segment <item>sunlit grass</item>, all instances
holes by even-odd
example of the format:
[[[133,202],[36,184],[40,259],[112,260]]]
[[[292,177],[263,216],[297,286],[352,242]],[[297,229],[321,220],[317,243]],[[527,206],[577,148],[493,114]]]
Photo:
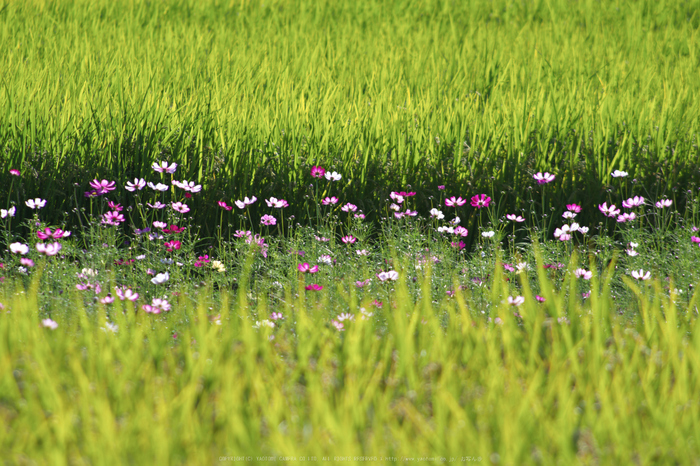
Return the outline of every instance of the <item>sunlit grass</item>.
[[[605,274],[592,277],[590,297],[582,300],[571,280],[557,293],[542,273],[539,286],[546,301],[538,304],[523,281],[524,305],[510,307],[505,300],[512,290],[496,268],[489,313],[501,321],[488,321],[466,291],[438,302],[413,298],[402,279],[387,285],[391,296],[380,310],[339,286],[333,296],[347,300],[356,320],[344,322],[343,332],[328,324],[327,295],[300,292],[269,308],[263,300],[251,306],[244,291],[211,305],[204,290],[195,304],[175,303],[173,312],[155,317],[115,303],[108,316],[104,307],[87,311],[76,298],[74,310],[56,315],[57,329],[41,328],[34,288],[24,292],[5,289],[3,317],[0,321],[0,414],[6,427],[0,446],[7,461],[68,462],[141,462],[207,464],[223,456],[290,456],[303,457],[367,456],[480,458],[503,464],[598,462],[606,464],[684,463],[698,456],[698,405],[696,399],[700,354],[696,297],[678,309],[674,290],[667,292],[657,283],[628,284],[636,295],[640,314],[631,320],[615,313]],[[254,325],[276,311],[286,316],[272,328]],[[427,275],[422,288],[430,287]]]

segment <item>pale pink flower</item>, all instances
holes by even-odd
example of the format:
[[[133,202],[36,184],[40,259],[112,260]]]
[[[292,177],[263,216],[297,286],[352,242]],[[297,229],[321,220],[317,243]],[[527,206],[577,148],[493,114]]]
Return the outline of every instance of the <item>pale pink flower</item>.
[[[645,204],[645,198],[640,196],[636,196],[632,198],[630,198],[622,202],[622,206],[625,208],[630,209],[636,207],[641,206]]]
[[[48,328],[52,330],[54,330],[58,327],[58,323],[49,318],[41,320],[41,323],[43,327]]]
[[[655,206],[658,208],[663,208],[670,207],[673,203],[673,201],[669,199],[663,199],[661,200],[656,202]]]
[[[127,182],[125,188],[127,190],[131,192],[133,192],[137,190],[142,190],[146,185],[146,181],[143,179],[135,178],[133,183],[131,182]]]
[[[186,213],[190,211],[190,208],[185,204],[181,202],[175,202],[171,203],[173,210],[174,210],[180,213]]]
[[[611,173],[611,176],[616,178],[621,177],[627,177],[628,175],[628,173],[624,171],[616,170]]]
[[[272,226],[277,224],[276,218],[270,215],[263,215],[261,218],[261,224],[268,226]]]
[[[338,198],[334,196],[330,197],[327,197],[322,200],[322,205],[334,205],[338,203]]]
[[[342,242],[346,244],[353,244],[355,243],[357,239],[351,235],[348,235],[341,238]]]
[[[167,185],[160,183],[155,184],[151,182],[148,182],[147,185],[150,188],[156,191],[164,192],[168,190],[169,189]]]
[[[581,268],[579,268],[574,271],[574,273],[578,278],[582,278],[586,280],[590,280],[592,277],[592,272]]]
[[[288,207],[289,205],[287,201],[282,199],[279,200],[274,197],[269,198],[271,199],[265,200],[268,206],[268,207],[277,208],[281,208]]]
[[[347,212],[353,212],[357,211],[357,206],[353,204],[349,203],[348,203],[341,207],[341,209],[342,211]]]
[[[57,255],[60,250],[62,249],[62,245],[57,242],[48,244],[40,243],[36,243],[36,248],[38,252],[47,256],[53,256]]]
[[[239,200],[237,200],[233,203],[240,209],[244,209],[249,205],[251,205],[257,201],[257,198],[253,195],[250,199],[246,196],[243,201]]]
[[[187,192],[196,193],[201,192],[202,186],[197,184],[192,181],[188,181],[184,180],[179,182],[173,179],[172,184],[181,189]]]
[[[505,216],[508,220],[520,223],[524,222],[525,220],[522,216],[513,214],[509,214]]]
[[[118,298],[122,301],[126,300],[134,302],[139,299],[139,294],[133,291],[129,288],[123,287],[114,287]]]
[[[632,213],[626,213],[622,214],[617,217],[617,221],[620,223],[623,223],[632,221],[636,219],[636,215],[633,211]]]
[[[609,217],[616,217],[619,213],[620,215],[620,211],[621,210],[617,209],[615,205],[611,205],[608,207],[606,202],[602,203],[604,204],[599,205],[599,210],[605,215]]]
[[[523,296],[518,296],[514,297],[510,296],[507,299],[509,304],[515,306],[519,306],[524,303],[525,300]]]
[[[148,206],[154,209],[162,209],[168,206],[166,205],[168,204],[164,204],[159,201],[156,201],[155,204],[153,204],[147,203]]]
[[[398,272],[391,270],[393,271],[383,272],[377,274],[377,278],[381,281],[383,282],[388,280],[391,281],[396,281],[399,277],[399,276]]]
[[[171,174],[175,173],[176,170],[178,165],[177,163],[173,163],[169,165],[166,161],[161,161],[160,164],[154,162],[152,165],[152,169],[156,171],[156,172],[163,173],[165,172]]]
[[[461,226],[456,226],[458,227],[454,228],[454,234],[459,236],[464,237],[468,236],[468,230],[465,228]]]

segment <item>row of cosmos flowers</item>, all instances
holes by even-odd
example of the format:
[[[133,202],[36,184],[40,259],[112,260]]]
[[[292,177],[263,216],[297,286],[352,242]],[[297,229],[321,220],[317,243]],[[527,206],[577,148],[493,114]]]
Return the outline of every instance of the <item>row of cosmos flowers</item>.
[[[574,221],[577,214],[581,212],[581,206],[569,203],[562,217],[570,222],[554,230],[554,238],[560,241],[568,241],[576,231],[584,235],[590,230]],[[415,196],[415,192],[395,192],[390,193],[391,203],[389,207],[397,218],[418,216],[418,211],[401,208],[408,197]],[[637,217],[635,212],[623,212],[615,205],[604,203],[598,206],[601,213],[622,223],[634,221]],[[108,200],[107,204],[111,210],[102,215],[101,223],[107,226],[117,226],[125,221],[121,205]],[[89,183],[91,189],[84,193],[86,197],[96,197],[108,194],[116,189],[116,181],[101,180],[95,179]],[[169,191],[170,187],[162,183],[146,182],[142,177],[126,183],[125,190],[135,193],[147,187],[157,192]],[[70,236],[72,232],[59,229],[46,228],[35,233],[40,240],[58,240]],[[169,311],[171,307],[166,299],[154,298],[151,303],[140,306],[145,312],[156,314]],[[470,232],[459,224],[459,217],[455,217],[449,225],[437,227],[438,232],[464,237]],[[173,179],[170,184],[185,191],[185,199],[202,190],[202,186],[191,181]],[[58,241],[36,243],[37,253],[55,257],[61,250],[62,246]],[[327,170],[319,166],[313,166],[310,173],[313,178],[324,178],[330,182],[342,180],[342,175]],[[235,236],[260,245],[262,254],[266,257],[267,247],[263,238],[244,230],[237,230]],[[151,166],[153,170],[161,174],[174,174],[179,164],[162,161]],[[470,206],[479,209],[489,207],[492,200],[486,193],[471,197]],[[623,208],[631,210],[647,205],[646,198],[635,196],[621,202]],[[181,233],[185,228],[154,220],[153,227],[164,233]],[[122,300],[137,301],[140,295],[125,287],[117,287],[116,296]],[[452,196],[443,200],[446,207],[456,208],[465,205],[468,201],[460,196]],[[555,180],[555,174],[537,172],[532,178],[540,185],[548,184]],[[24,255],[29,254],[29,245],[19,242],[9,244],[10,253]],[[341,210],[364,220],[364,213],[355,205],[348,202],[341,206]],[[282,209],[290,205],[286,200],[271,197],[265,201],[269,208]],[[195,265],[200,266],[211,262],[215,270],[226,271],[220,261],[209,261],[208,256],[201,256]],[[232,203],[243,211],[258,200],[255,195]],[[36,198],[25,201],[27,207],[36,211],[46,206],[46,200]],[[170,202],[172,211],[183,214],[191,210],[185,202]],[[380,281],[398,280],[398,273],[394,270],[376,274]],[[303,273],[316,273],[319,266],[300,262],[297,269]],[[278,224],[274,215],[265,214],[261,218],[260,225],[271,226]],[[649,271],[640,270],[630,273],[637,280],[648,280],[651,276]],[[338,204],[340,200],[335,196],[327,196],[320,201],[323,206],[332,206]],[[167,271],[150,279],[155,284],[163,284],[170,278]],[[17,208],[13,206],[6,209],[0,209],[0,218],[13,217]],[[180,248],[181,243],[175,239],[163,244],[169,252]],[[429,216],[440,221],[446,217],[440,209],[432,208]],[[584,269],[576,269],[575,276],[589,280],[593,273]],[[660,209],[671,207],[671,199],[662,199],[653,204]],[[517,223],[526,221],[521,215],[506,214],[507,220]],[[146,204],[153,209],[164,209],[169,205],[156,201]],[[518,306],[524,302],[524,298],[518,296],[507,299],[510,304]],[[340,240],[347,245],[357,241],[352,235],[345,235]],[[617,179],[627,177],[627,172],[617,170],[610,174]],[[312,283],[305,288],[311,291],[320,291],[324,287]],[[235,207],[218,200],[218,205],[228,212]],[[631,256],[637,255],[634,243],[630,243],[627,253]],[[107,305],[115,300],[110,294],[100,300]],[[21,263],[25,266],[34,266],[32,259],[22,258]],[[347,318],[332,322],[337,329],[342,330],[342,320],[348,320]],[[486,237],[494,237],[494,231],[486,231],[481,234]],[[21,176],[20,170],[13,169],[9,172],[15,176]],[[139,234],[150,231],[149,227],[135,230]],[[464,248],[464,242],[452,242],[455,247]],[[700,245],[700,237],[692,236],[691,241]],[[330,257],[320,257],[320,262],[330,263]],[[163,235],[150,235],[149,239],[162,239]],[[358,287],[368,284],[368,280],[356,282]],[[357,250],[357,254],[366,255],[368,250]],[[318,241],[328,241],[327,237],[317,237]],[[445,186],[438,186],[438,190],[445,190]],[[87,285],[78,284],[78,290]],[[544,300],[537,295],[538,302]],[[268,321],[266,325],[274,324]]]

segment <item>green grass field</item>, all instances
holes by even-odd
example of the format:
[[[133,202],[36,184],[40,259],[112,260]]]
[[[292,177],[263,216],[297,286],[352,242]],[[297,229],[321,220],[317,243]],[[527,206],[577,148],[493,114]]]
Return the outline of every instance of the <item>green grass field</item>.
[[[448,1],[0,0],[0,351],[0,458],[7,464],[417,463],[544,464],[700,464],[700,333],[697,289],[700,285],[700,78],[700,1]]]

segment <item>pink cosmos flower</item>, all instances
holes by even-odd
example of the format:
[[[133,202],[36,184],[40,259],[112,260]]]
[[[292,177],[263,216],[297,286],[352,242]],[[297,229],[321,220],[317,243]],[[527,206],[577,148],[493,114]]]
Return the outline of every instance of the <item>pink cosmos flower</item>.
[[[404,212],[404,216],[409,216],[413,217],[417,216],[417,211],[406,210],[406,212]]]
[[[173,210],[174,210],[180,213],[186,213],[190,211],[190,209],[186,204],[179,202],[173,202],[175,203],[171,203]]]
[[[620,211],[621,210],[617,209],[615,205],[610,205],[610,207],[608,207],[606,202],[600,205],[599,204],[599,209],[602,213],[608,217],[616,217],[619,213],[620,215]]]
[[[334,205],[338,203],[338,199],[334,196],[330,197],[327,197],[322,200],[322,205]]]
[[[165,233],[171,233],[178,234],[183,232],[186,228],[187,227],[179,227],[175,225],[170,225],[170,227],[162,230]]]
[[[623,223],[632,221],[636,219],[636,216],[634,212],[630,213],[625,213],[618,216],[617,219],[618,222]]]
[[[342,211],[347,212],[353,212],[357,211],[357,206],[353,204],[349,203],[348,203],[341,207],[341,209]]]
[[[149,188],[150,188],[156,191],[164,192],[168,190],[169,189],[167,185],[160,183],[155,184],[151,182],[148,182],[147,184]]]
[[[125,221],[124,216],[118,212],[114,211],[104,213],[102,223],[108,225],[118,226],[118,224]]]
[[[656,202],[655,206],[662,209],[666,207],[670,207],[672,205],[673,201],[669,199],[663,199],[661,200]]]
[[[344,331],[344,324],[335,320],[332,320],[332,324],[336,329],[337,330],[341,332]]]
[[[36,248],[38,252],[47,256],[53,256],[57,255],[60,250],[62,249],[62,245],[57,242],[48,244],[40,243],[36,243]]]
[[[236,230],[234,234],[234,237],[241,238],[251,237],[251,231],[237,230]]]
[[[546,299],[538,295],[536,295],[535,298],[538,302],[545,302],[546,300]]]
[[[512,265],[507,263],[503,263],[502,265],[504,269],[508,272],[514,272],[515,270],[515,269]]]
[[[636,207],[641,206],[645,204],[645,198],[640,196],[635,196],[634,198],[630,198],[622,202],[622,206],[625,208],[630,209]]]
[[[55,330],[58,326],[57,322],[56,322],[49,318],[45,319],[44,318],[41,322],[43,327],[51,329],[51,330]]]
[[[462,206],[467,202],[466,200],[459,197],[452,196],[451,198],[445,199],[445,205],[449,207],[455,207]]]
[[[458,235],[459,236],[464,237],[468,236],[468,230],[465,228],[461,226],[456,226],[458,227],[454,228],[454,234]]]
[[[15,169],[10,169],[9,172],[12,175],[20,177],[21,173],[19,170]]]
[[[356,242],[356,238],[351,235],[348,235],[341,238],[342,242],[346,244],[353,244]]]
[[[318,265],[311,266],[307,263],[299,263],[297,267],[300,272],[305,273],[314,273],[318,272],[319,268]]]
[[[175,186],[187,192],[196,193],[201,191],[202,187],[203,186],[199,185],[192,181],[186,181],[184,180],[180,182],[173,180],[172,183]]]
[[[135,192],[137,190],[142,190],[146,185],[146,181],[143,179],[135,178],[133,183],[131,182],[127,182],[125,188],[127,190],[131,192]]]
[[[279,200],[274,197],[269,198],[271,199],[265,200],[268,206],[268,207],[277,208],[284,208],[289,206],[288,202],[285,200],[281,199]]]
[[[555,177],[556,176],[547,172],[543,173],[539,172],[532,176],[538,184],[545,184],[554,181]]]
[[[109,294],[108,295],[100,299],[100,302],[103,304],[110,304],[114,302],[114,297]]]
[[[485,194],[480,194],[482,195],[477,195],[472,197],[471,200],[471,204],[473,207],[480,208],[488,207],[491,200],[491,198]]]
[[[404,203],[403,202],[405,197],[396,192],[391,192],[390,194],[390,198],[396,202],[398,204]]]
[[[147,203],[148,206],[154,209],[162,209],[168,206],[166,205],[168,204],[164,204],[159,201],[156,201],[153,205],[149,203]]]
[[[218,201],[218,205],[224,209],[228,211],[231,211],[233,208],[233,206],[228,206],[225,201]]]
[[[116,189],[116,183],[115,181],[99,180],[95,179],[89,183],[92,188],[96,190],[99,195],[107,193]]]
[[[319,291],[323,289],[323,286],[316,284],[312,284],[307,286],[304,288],[308,291]]]
[[[315,239],[320,242],[327,242],[331,240],[328,238],[323,237],[315,236]]]
[[[114,287],[118,298],[122,301],[127,300],[133,302],[139,299],[139,294],[134,292],[130,288],[124,287]]]
[[[263,215],[261,218],[261,224],[269,226],[276,225],[277,222],[275,217],[274,217],[270,215]]]
[[[362,288],[369,285],[371,283],[371,279],[367,279],[363,281],[356,281],[355,284],[357,288]]]
[[[690,237],[692,238],[690,238],[692,242],[700,244],[700,237],[692,236]]]
[[[21,258],[20,261],[21,265],[28,267],[32,267],[35,265],[32,259],[26,258]]]
[[[566,207],[568,211],[576,213],[580,213],[581,211],[581,206],[576,204],[567,204]]]
[[[179,250],[181,247],[181,242],[176,240],[174,240],[164,243],[164,246],[168,249],[165,249],[169,252],[173,252],[175,250]]]
[[[158,298],[153,298],[151,305],[145,304],[141,307],[146,313],[161,314],[159,313],[170,311],[171,307],[170,303],[167,300]]]
[[[273,312],[270,317],[270,319],[274,321],[278,320],[283,319],[283,314],[278,312]]]
[[[311,176],[315,178],[320,178],[324,177],[326,170],[323,168],[319,166],[313,166],[311,170]]]
[[[562,215],[563,218],[567,219],[571,219],[575,218],[577,214],[574,212],[569,211],[565,211]]]
[[[171,174],[175,173],[176,170],[178,165],[177,163],[173,163],[169,165],[166,161],[161,161],[160,164],[154,162],[152,165],[152,169],[157,172],[162,173],[166,172],[167,173]]]
[[[123,207],[121,205],[121,204],[114,203],[113,201],[108,201],[108,206],[113,210],[118,211],[122,211],[123,209]]]
[[[240,209],[244,209],[249,205],[251,205],[257,201],[257,198],[253,195],[250,199],[246,196],[243,201],[239,200],[235,201],[234,204]]]
[[[354,213],[354,218],[357,218],[362,220],[365,219],[365,215],[362,213],[356,213],[355,215]]]
[[[574,273],[578,278],[582,278],[586,280],[590,280],[592,277],[592,272],[581,268],[579,268],[574,271]]]
[[[517,215],[517,216],[514,214],[510,214],[506,215],[506,217],[508,220],[513,221],[520,223],[524,222],[526,220],[521,216]]]
[[[154,221],[153,224],[154,227],[160,229],[167,227],[167,223],[158,221]]]

